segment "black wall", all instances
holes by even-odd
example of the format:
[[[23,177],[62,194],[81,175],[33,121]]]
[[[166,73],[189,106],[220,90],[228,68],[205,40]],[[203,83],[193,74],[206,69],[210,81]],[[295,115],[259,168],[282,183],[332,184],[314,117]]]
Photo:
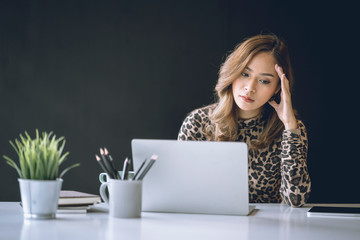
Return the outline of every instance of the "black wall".
[[[212,102],[219,67],[227,53],[246,37],[263,32],[272,32],[285,39],[290,50],[296,81],[293,101],[308,129],[309,139],[309,149],[308,164],[313,184],[310,202],[360,202],[359,197],[352,193],[358,189],[357,171],[360,166],[356,150],[356,129],[354,121],[355,95],[351,93],[355,86],[357,57],[349,48],[355,41],[351,6],[344,5],[315,4],[310,2],[236,1],[229,0],[189,1],[0,1],[0,155],[16,156],[8,141],[13,140],[26,130],[33,135],[35,130],[52,131],[58,136],[66,136],[66,150],[71,152],[64,166],[80,161],[81,166],[65,174],[63,188],[96,193],[99,187],[98,176],[101,170],[94,158],[100,147],[107,146],[121,168],[121,160],[131,155],[130,141],[134,138],[150,138],[175,139],[182,121],[189,111]],[[20,200],[16,172],[1,159],[0,164],[0,201]]]

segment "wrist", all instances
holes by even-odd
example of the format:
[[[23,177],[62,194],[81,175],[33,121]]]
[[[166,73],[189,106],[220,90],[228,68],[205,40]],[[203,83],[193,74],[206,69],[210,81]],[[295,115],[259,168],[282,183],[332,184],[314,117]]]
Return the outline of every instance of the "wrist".
[[[295,118],[285,123],[284,124],[285,130],[296,129],[298,128],[298,125],[296,120]]]

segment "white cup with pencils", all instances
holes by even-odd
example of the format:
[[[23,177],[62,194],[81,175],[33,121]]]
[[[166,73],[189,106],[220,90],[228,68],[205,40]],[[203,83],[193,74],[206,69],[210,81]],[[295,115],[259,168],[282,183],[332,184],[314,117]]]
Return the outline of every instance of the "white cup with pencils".
[[[100,194],[103,199],[105,203],[109,204],[109,216],[117,218],[137,218],[141,217],[142,188],[142,181],[133,180],[135,181],[128,180],[110,179],[106,182],[101,184],[100,189]],[[109,197],[107,197],[105,190],[108,187]]]
[[[100,190],[100,194],[102,198],[109,206],[109,210],[110,216],[120,218],[135,218],[140,217],[141,213],[142,187],[142,181],[145,176],[157,159],[158,155],[154,155],[149,159],[145,159],[144,161],[136,172],[131,172],[129,171],[131,160],[126,158],[123,164],[123,171],[117,171],[114,165],[113,159],[106,148],[104,149],[100,148],[100,157],[97,155],[95,156],[97,161],[105,172],[99,175],[99,179],[101,183]],[[109,197],[105,194],[108,187]],[[104,178],[106,175],[106,181]]]

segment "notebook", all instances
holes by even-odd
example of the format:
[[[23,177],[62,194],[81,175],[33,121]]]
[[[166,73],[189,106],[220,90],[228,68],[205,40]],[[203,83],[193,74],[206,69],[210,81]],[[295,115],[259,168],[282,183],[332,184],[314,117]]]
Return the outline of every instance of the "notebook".
[[[248,203],[248,152],[246,143],[235,142],[193,141],[162,140],[146,139],[132,139],[132,150],[134,169],[136,171],[144,160],[154,154],[158,155],[158,159],[147,174],[143,180],[142,211],[157,212],[186,213],[209,214],[236,215],[247,215],[255,208]]]
[[[307,216],[310,217],[360,217],[360,208],[358,207],[337,207],[319,206],[314,206],[307,212]]]
[[[101,199],[99,195],[90,194],[88,193],[70,190],[61,190],[59,196],[58,204],[61,206],[66,206],[85,205],[90,205],[95,204],[101,202]]]

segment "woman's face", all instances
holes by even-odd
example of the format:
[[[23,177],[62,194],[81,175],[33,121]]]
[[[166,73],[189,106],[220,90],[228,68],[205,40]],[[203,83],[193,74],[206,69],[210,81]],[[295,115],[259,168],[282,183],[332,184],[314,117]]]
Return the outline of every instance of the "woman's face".
[[[243,119],[248,119],[257,116],[261,111],[263,105],[274,95],[275,91],[279,89],[279,77],[275,70],[275,66],[276,62],[273,56],[266,52],[260,52],[252,58],[239,77],[232,83],[232,91],[235,102],[239,109],[239,117]]]

